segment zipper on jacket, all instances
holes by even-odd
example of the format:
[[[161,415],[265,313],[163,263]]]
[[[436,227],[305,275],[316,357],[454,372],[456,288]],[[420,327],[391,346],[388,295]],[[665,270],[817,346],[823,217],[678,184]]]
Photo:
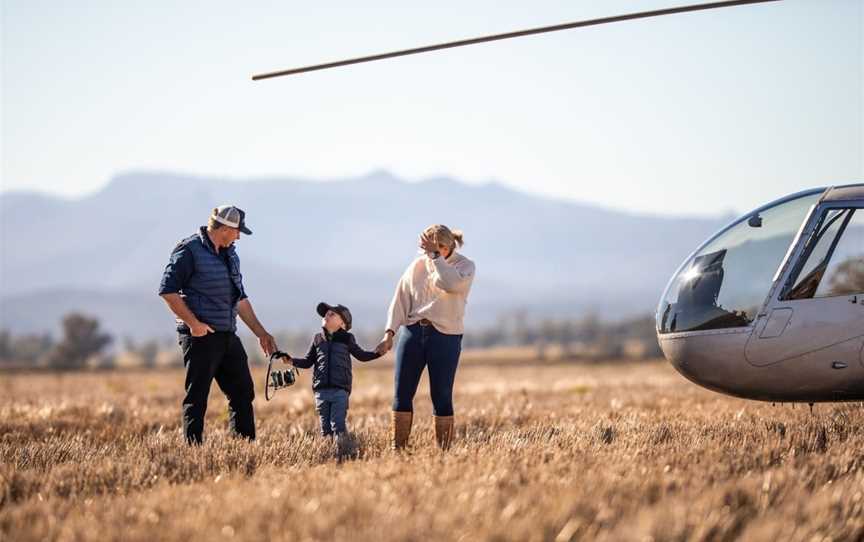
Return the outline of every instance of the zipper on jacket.
[[[327,349],[325,361],[326,361],[327,365],[328,387],[333,387],[332,384],[332,341],[328,339],[327,342]],[[325,339],[327,339],[326,334],[325,335]]]

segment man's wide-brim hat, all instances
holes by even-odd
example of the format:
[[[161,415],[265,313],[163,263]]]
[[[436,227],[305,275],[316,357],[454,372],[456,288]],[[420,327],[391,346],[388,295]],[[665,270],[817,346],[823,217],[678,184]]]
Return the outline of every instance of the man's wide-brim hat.
[[[232,205],[223,205],[213,209],[212,219],[219,223],[230,227],[239,229],[243,234],[251,235],[252,231],[245,225],[245,212],[241,209]]]
[[[323,317],[329,309],[338,314],[339,314],[345,324],[346,330],[351,330],[352,317],[349,309],[343,305],[339,305],[333,306],[323,302],[322,302],[317,305],[317,313]]]

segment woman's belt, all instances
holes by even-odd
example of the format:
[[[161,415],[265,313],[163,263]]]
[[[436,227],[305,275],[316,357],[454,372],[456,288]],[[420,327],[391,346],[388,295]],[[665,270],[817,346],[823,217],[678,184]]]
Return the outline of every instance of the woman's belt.
[[[425,318],[420,320],[417,323],[422,326],[431,326],[433,325],[431,321]]]

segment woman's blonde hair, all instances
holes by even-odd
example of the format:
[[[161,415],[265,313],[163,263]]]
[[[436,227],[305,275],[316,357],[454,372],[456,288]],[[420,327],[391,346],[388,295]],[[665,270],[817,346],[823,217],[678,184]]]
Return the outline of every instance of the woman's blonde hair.
[[[444,225],[437,224],[427,227],[423,233],[437,244],[450,247],[451,251],[464,245],[464,236],[462,230],[452,230]]]

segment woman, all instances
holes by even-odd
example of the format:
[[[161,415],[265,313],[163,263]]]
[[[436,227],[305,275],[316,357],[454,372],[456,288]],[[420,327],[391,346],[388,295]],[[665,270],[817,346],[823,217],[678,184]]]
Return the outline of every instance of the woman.
[[[391,439],[394,450],[407,445],[413,419],[413,401],[424,367],[428,367],[436,440],[441,449],[449,448],[453,433],[453,413],[452,392],[461,349],[464,312],[468,294],[474,278],[475,264],[455,250],[463,245],[463,234],[442,225],[433,225],[425,229],[419,237],[419,246],[423,253],[410,264],[400,279],[390,306],[384,337],[378,347],[379,352],[387,352],[392,346],[394,337],[400,326],[404,326],[396,348],[395,389],[391,422]]]

